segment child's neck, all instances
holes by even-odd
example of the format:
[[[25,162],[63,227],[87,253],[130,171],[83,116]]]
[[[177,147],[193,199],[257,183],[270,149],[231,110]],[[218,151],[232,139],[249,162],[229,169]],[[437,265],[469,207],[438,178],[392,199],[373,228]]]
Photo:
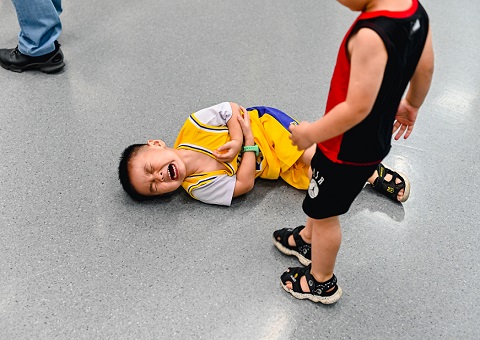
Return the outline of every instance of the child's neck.
[[[213,158],[207,155],[200,152],[189,150],[177,149],[178,154],[182,160],[185,165],[186,171],[186,176],[191,176],[191,175],[219,170],[226,169],[224,165],[220,162]]]
[[[413,0],[373,0],[367,4],[363,12],[371,12],[384,10],[388,11],[397,12],[408,10],[412,5]]]

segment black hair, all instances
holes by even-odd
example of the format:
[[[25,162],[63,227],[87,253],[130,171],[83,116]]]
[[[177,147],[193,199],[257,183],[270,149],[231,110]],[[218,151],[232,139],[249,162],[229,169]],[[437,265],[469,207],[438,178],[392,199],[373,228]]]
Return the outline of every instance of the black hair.
[[[131,183],[129,172],[129,164],[132,159],[137,155],[142,147],[146,146],[146,144],[132,144],[125,149],[122,153],[118,169],[118,173],[120,182],[122,186],[125,191],[130,197],[136,201],[143,201],[153,198],[150,196],[146,196],[138,193],[134,188]]]

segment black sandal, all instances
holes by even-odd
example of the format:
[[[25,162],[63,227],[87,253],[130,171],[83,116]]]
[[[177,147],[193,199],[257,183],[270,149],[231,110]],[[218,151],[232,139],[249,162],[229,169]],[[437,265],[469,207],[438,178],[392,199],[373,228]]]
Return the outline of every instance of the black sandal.
[[[278,230],[273,233],[274,245],[283,253],[287,255],[292,255],[297,257],[301,264],[308,266],[311,262],[311,245],[306,243],[298,233],[306,226],[299,226],[293,229],[291,228],[285,228]],[[292,247],[288,243],[288,238],[292,234],[296,245]]]
[[[408,199],[410,192],[410,184],[408,178],[403,174],[399,172],[394,171],[387,168],[380,162],[377,168],[378,176],[375,180],[372,186],[374,190],[397,202],[404,202]],[[402,199],[400,200],[397,199],[398,194],[401,189],[404,189],[404,193]],[[388,181],[385,180],[385,176],[389,174],[393,177]],[[401,183],[396,183],[397,178],[401,180]]]
[[[298,299],[306,299],[324,304],[332,304],[338,301],[342,294],[342,289],[337,284],[337,279],[335,275],[327,281],[321,283],[316,280],[310,272],[310,266],[306,267],[302,267],[288,268],[288,271],[284,272],[281,277],[281,282],[283,289]],[[300,283],[301,276],[306,276],[307,283],[310,289],[310,292],[303,292]],[[287,281],[292,283],[292,289],[289,289],[286,285]]]

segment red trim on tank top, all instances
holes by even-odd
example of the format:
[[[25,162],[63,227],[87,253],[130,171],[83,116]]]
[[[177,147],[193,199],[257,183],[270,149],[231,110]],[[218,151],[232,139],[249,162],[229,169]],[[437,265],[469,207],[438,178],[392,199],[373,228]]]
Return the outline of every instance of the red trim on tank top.
[[[383,10],[371,12],[364,12],[358,17],[359,21],[361,19],[368,19],[376,17],[383,16],[393,18],[405,18],[410,16],[414,14],[418,7],[418,0],[412,0],[412,4],[410,8],[408,10],[396,12],[394,11]]]

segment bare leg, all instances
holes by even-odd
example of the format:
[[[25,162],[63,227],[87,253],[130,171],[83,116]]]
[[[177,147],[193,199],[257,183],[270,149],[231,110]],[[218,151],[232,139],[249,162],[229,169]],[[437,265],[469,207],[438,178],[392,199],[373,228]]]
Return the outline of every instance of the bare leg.
[[[337,255],[340,247],[342,236],[341,228],[338,216],[328,218],[319,220],[308,218],[305,229],[310,228],[311,232],[312,250],[312,256],[311,273],[318,282],[325,282],[332,278]],[[308,292],[309,288],[305,277],[301,277],[300,281],[303,292]],[[292,289],[292,285],[291,281],[286,283],[287,288]]]
[[[313,157],[316,151],[316,146],[315,144],[313,145],[304,151],[304,152],[300,158],[300,161],[305,164],[309,165],[311,164],[311,160]]]
[[[316,144],[313,145],[304,151],[304,152],[300,158],[299,161],[307,165],[309,165],[308,176],[310,178],[311,178],[312,172],[310,165],[311,164],[311,160],[313,157],[316,151]]]

